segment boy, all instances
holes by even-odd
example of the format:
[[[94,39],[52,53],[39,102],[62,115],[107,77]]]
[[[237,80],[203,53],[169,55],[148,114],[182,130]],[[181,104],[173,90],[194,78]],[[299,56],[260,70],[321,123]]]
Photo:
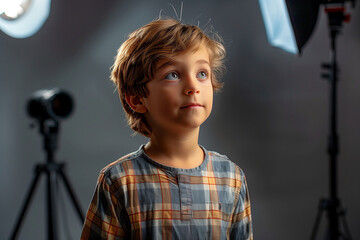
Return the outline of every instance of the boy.
[[[252,230],[249,198],[245,177],[241,169],[225,156],[209,151],[198,145],[199,127],[209,116],[212,108],[213,92],[221,88],[218,78],[223,68],[223,59],[226,51],[221,43],[208,37],[197,26],[185,25],[173,19],[153,21],[132,33],[119,49],[112,70],[111,78],[117,86],[122,104],[126,113],[129,125],[132,129],[149,138],[149,142],[134,152],[110,164],[101,171],[95,193],[86,216],[81,239],[252,239]]]

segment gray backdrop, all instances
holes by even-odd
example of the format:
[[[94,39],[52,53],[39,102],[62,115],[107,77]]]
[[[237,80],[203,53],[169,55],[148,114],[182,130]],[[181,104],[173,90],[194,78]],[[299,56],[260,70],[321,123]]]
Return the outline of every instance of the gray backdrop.
[[[254,232],[255,239],[308,239],[315,219],[319,198],[328,196],[328,157],[326,153],[326,140],[328,133],[328,83],[320,78],[320,63],[328,60],[329,50],[327,20],[322,9],[314,32],[304,50],[302,57],[298,58],[270,46],[267,41],[258,2],[254,0],[230,1],[206,0],[184,2],[183,22],[205,25],[211,17],[211,23],[224,39],[228,52],[226,64],[228,70],[224,78],[225,86],[222,92],[216,95],[213,113],[201,129],[200,143],[208,148],[227,155],[242,167],[247,175],[251,196]],[[0,32],[0,185],[1,198],[0,239],[8,238],[32,179],[34,164],[45,162],[42,139],[37,128],[31,130],[28,125],[33,121],[27,116],[25,105],[30,94],[37,89],[60,87],[69,91],[75,98],[76,108],[72,117],[62,122],[57,160],[67,162],[67,172],[85,212],[92,196],[99,171],[106,165],[148,141],[141,136],[131,137],[132,132],[127,126],[117,94],[108,78],[116,51],[128,33],[157,17],[162,8],[165,15],[175,16],[169,2],[179,10],[181,2],[176,0],[147,1],[143,0],[121,1],[77,0],[52,1],[51,13],[43,28],[35,36],[25,39],[14,39]],[[339,158],[339,192],[343,205],[348,209],[347,218],[353,239],[360,239],[359,217],[360,177],[359,147],[360,137],[360,93],[360,14],[358,5],[353,11],[352,21],[344,26],[343,32],[338,41],[338,60],[341,68],[339,87],[339,128],[341,152]],[[39,185],[27,216],[18,239],[46,239],[45,181],[43,177]],[[58,227],[61,239],[79,239],[81,226],[64,190],[60,187]]]

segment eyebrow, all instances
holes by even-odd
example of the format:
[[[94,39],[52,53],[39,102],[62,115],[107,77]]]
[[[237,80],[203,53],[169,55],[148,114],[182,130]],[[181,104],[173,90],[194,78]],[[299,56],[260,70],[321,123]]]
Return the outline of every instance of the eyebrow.
[[[163,68],[168,66],[175,65],[180,62],[177,61],[175,60],[169,60],[167,61],[156,68],[156,70],[159,70]],[[194,63],[201,64],[206,64],[210,66],[210,63],[207,61],[203,59],[200,59],[198,60]]]

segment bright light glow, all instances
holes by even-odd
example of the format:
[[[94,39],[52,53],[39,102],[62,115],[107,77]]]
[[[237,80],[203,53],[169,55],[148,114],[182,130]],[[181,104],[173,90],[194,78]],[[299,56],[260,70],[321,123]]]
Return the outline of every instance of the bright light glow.
[[[6,14],[6,16],[0,16],[0,29],[4,32],[10,36],[17,38],[24,38],[29,37],[35,34],[42,26],[49,15],[50,9],[51,0],[0,0],[0,13]],[[27,4],[27,1],[30,5],[26,8],[22,7]],[[21,10],[26,12],[22,13]],[[8,16],[10,20],[6,18]]]
[[[263,17],[268,39],[271,45],[278,47],[284,50],[293,54],[299,54],[299,52],[290,20],[286,5],[285,0],[259,0],[261,10]]]
[[[3,13],[10,18],[16,18],[22,14],[23,14],[25,9],[23,7],[24,3],[29,0],[0,0],[0,14],[4,14]]]

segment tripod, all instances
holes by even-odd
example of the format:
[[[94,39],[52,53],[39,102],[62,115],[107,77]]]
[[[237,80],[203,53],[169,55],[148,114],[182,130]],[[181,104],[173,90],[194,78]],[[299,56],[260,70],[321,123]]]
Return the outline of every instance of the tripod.
[[[337,131],[337,84],[338,80],[337,73],[338,72],[336,58],[336,39],[343,21],[349,21],[349,16],[344,14],[344,7],[325,7],[325,10],[328,15],[329,24],[331,41],[330,44],[330,63],[322,64],[322,67],[329,72],[321,75],[331,83],[330,90],[330,134],[328,140],[328,150],[330,167],[329,170],[330,184],[329,189],[330,195],[328,199],[320,199],[317,216],[316,219],[311,236],[311,240],[315,240],[320,223],[323,211],[326,211],[328,216],[328,224],[325,239],[332,240],[344,239],[345,240],[351,240],[350,233],[345,218],[345,211],[342,209],[340,201],[338,197],[337,188],[337,157],[339,150],[339,141]],[[340,220],[345,232],[343,233],[339,230]]]
[[[48,234],[48,240],[57,240],[56,217],[56,191],[57,178],[60,176],[63,181],[81,222],[82,224],[84,221],[84,216],[68,179],[63,169],[65,164],[63,163],[56,163],[54,159],[54,152],[57,146],[57,139],[59,127],[59,122],[50,118],[48,119],[41,119],[40,124],[40,132],[44,138],[44,148],[47,154],[47,162],[44,164],[37,164],[35,167],[35,174],[21,211],[10,238],[12,240],[16,239],[16,237],[19,231],[29,205],[39,180],[42,174],[46,174],[47,178],[47,206]]]

